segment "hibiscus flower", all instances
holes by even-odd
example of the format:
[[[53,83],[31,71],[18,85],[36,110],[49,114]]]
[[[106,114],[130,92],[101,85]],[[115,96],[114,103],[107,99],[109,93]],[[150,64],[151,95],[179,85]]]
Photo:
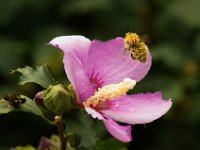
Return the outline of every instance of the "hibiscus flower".
[[[87,112],[93,117],[103,121],[109,133],[117,139],[123,142],[130,142],[132,138],[131,135],[131,125],[138,124],[144,124],[149,123],[159,118],[168,111],[172,104],[171,100],[163,100],[161,92],[141,94],[126,95],[126,93],[135,86],[135,84],[145,77],[151,66],[151,62],[152,58],[150,53],[148,50],[148,57],[146,63],[142,63],[137,60],[132,60],[130,52],[123,53],[124,43],[124,38],[119,37],[105,42],[103,42],[96,40],[91,41],[83,36],[61,36],[53,39],[49,44],[54,46],[62,50],[64,54],[64,58],[63,59],[65,71],[70,82],[76,94],[77,102],[80,106],[84,107]],[[119,123],[125,123],[128,125],[122,125]]]

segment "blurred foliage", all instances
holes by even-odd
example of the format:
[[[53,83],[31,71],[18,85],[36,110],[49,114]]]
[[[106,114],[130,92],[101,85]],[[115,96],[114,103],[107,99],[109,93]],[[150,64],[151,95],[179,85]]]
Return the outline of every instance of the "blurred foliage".
[[[30,84],[23,86],[17,86],[17,75],[9,75],[9,71],[27,65],[34,67],[46,63],[57,80],[64,82],[68,82],[65,75],[62,62],[62,53],[46,44],[53,38],[62,35],[71,35],[80,34],[92,39],[108,40],[117,36],[122,36],[129,31],[136,32],[141,35],[148,34],[151,40],[149,48],[153,56],[153,64],[148,76],[137,85],[133,92],[163,91],[165,99],[171,98],[173,102],[173,106],[169,113],[160,119],[144,127],[140,125],[133,126],[133,140],[130,144],[122,145],[110,138],[101,125],[95,130],[102,133],[98,142],[98,150],[106,147],[109,149],[119,149],[161,150],[184,150],[191,149],[195,150],[200,149],[199,143],[200,135],[200,82],[199,78],[200,60],[200,20],[198,14],[200,14],[200,0],[97,0],[12,0],[0,0],[0,92],[0,96],[12,92],[23,94],[33,97],[40,87]],[[22,145],[26,145],[30,144],[37,145],[41,136],[50,136],[48,131],[54,131],[54,129],[34,116],[23,113],[12,113],[9,115],[4,115],[0,117],[0,149],[5,150],[18,144]]]

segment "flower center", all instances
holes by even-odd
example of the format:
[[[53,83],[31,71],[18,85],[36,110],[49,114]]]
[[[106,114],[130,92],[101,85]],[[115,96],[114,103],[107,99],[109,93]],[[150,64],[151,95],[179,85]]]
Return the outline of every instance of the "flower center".
[[[107,100],[114,99],[118,98],[123,95],[127,95],[125,94],[136,85],[136,81],[128,78],[125,78],[123,81],[118,84],[111,84],[101,87],[103,88],[98,88],[98,89],[94,94],[94,95],[89,98],[85,103],[85,106],[88,107],[101,107]]]

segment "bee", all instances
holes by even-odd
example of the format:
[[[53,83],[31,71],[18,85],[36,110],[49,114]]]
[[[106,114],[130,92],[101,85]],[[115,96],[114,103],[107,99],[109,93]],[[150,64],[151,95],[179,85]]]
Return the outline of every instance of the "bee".
[[[129,51],[131,52],[131,56],[132,60],[137,60],[141,62],[141,63],[145,63],[147,61],[148,53],[148,48],[144,41],[140,36],[135,33],[127,32],[129,33],[126,33],[124,40],[124,47],[123,51],[126,52],[124,51]]]
[[[12,93],[13,94],[6,94],[3,99],[7,100],[13,107],[18,108],[19,108],[21,104],[25,103],[26,100],[23,98],[22,98],[16,94]]]

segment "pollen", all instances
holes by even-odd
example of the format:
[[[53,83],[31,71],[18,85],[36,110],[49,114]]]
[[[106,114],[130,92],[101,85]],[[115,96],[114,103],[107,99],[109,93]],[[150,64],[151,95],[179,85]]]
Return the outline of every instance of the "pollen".
[[[135,33],[126,33],[125,40],[124,39],[124,44],[125,48],[128,48],[136,46],[134,45],[136,44],[141,41],[141,40],[139,36],[140,35],[138,35]]]
[[[94,95],[89,98],[85,103],[85,106],[90,107],[98,107],[103,103],[110,99],[116,99],[120,97],[121,96],[126,95],[129,90],[133,88],[136,84],[136,81],[129,78],[125,78],[123,81],[117,84],[111,84],[101,87],[103,88],[98,88],[98,89],[94,94]]]

